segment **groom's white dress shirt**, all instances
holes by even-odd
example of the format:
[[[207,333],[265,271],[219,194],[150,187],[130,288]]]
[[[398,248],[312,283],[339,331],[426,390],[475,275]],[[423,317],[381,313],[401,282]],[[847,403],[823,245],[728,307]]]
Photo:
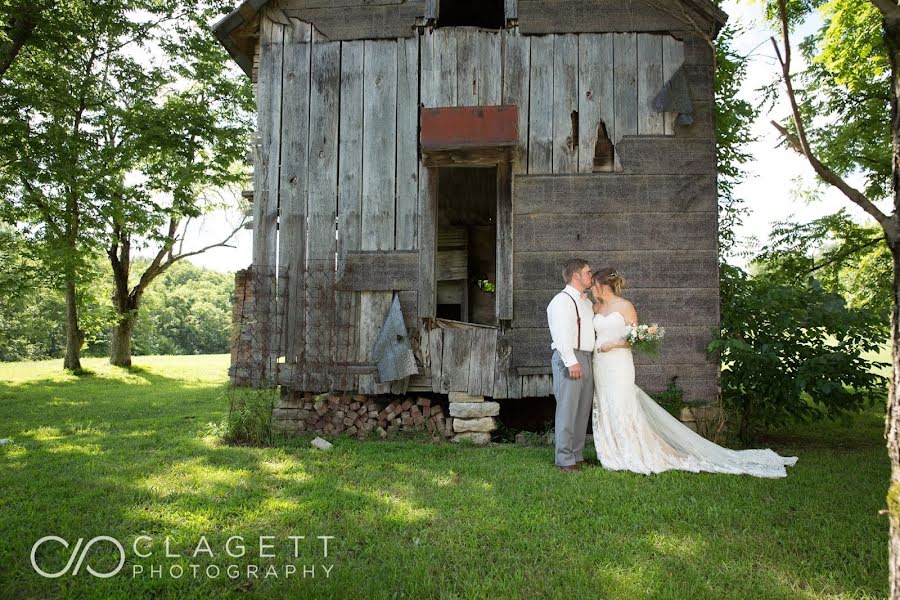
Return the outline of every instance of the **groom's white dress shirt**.
[[[581,345],[577,349],[590,352],[594,350],[595,340],[595,333],[593,325],[593,304],[587,296],[568,284],[563,290],[553,298],[547,308],[548,323],[553,342],[550,347],[559,351],[566,368],[578,363],[574,353],[578,339],[578,322],[576,314],[576,306],[581,319]]]

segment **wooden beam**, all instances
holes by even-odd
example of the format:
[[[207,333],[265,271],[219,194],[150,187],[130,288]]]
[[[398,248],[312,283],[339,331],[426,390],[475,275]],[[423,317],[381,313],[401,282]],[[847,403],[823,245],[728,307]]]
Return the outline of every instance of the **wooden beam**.
[[[510,320],[513,316],[513,185],[512,164],[508,162],[498,163],[497,172],[496,263],[496,312],[498,320]]]
[[[415,251],[351,251],[346,254],[343,264],[343,270],[339,272],[336,284],[337,289],[345,290],[366,291],[417,290],[419,275],[419,253]]]

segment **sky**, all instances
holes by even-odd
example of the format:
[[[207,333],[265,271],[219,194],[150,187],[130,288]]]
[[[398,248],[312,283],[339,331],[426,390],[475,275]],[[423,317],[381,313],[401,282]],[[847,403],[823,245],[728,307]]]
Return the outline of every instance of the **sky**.
[[[753,159],[748,166],[748,177],[736,190],[736,196],[743,199],[749,213],[736,233],[742,250],[752,250],[765,240],[773,222],[788,220],[806,222],[846,207],[851,216],[860,221],[867,219],[867,215],[838,192],[824,187],[819,200],[811,203],[796,197],[795,190],[815,188],[815,178],[811,168],[803,158],[791,150],[779,146],[779,135],[769,121],[785,122],[791,111],[783,99],[770,112],[762,111],[753,126],[753,134],[758,139],[748,147]],[[735,38],[735,51],[749,57],[747,76],[741,90],[741,97],[758,104],[758,89],[774,80],[780,71],[769,39],[774,33],[762,17],[762,8],[759,3],[750,4],[745,0],[727,0],[723,7],[730,17],[729,22],[741,25],[743,32]],[[250,230],[243,230],[234,241],[234,248],[217,248],[190,259],[197,264],[220,271],[233,271],[250,265],[252,236]],[[240,217],[234,213],[225,216],[220,213],[199,221],[191,231],[192,247],[202,247],[225,237]],[[822,22],[814,17],[793,38],[795,45],[803,36],[817,29]],[[795,53],[795,70],[802,67],[801,58]],[[730,261],[740,265],[744,259],[737,258]],[[861,185],[860,181],[850,178],[851,183]]]

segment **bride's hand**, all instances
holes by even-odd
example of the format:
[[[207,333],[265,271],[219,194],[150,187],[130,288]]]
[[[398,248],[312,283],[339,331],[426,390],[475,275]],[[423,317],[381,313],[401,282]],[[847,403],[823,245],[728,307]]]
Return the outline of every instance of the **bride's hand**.
[[[600,347],[600,351],[603,352],[607,352],[611,350],[616,348],[618,346],[613,342],[605,342],[607,343],[603,343]]]

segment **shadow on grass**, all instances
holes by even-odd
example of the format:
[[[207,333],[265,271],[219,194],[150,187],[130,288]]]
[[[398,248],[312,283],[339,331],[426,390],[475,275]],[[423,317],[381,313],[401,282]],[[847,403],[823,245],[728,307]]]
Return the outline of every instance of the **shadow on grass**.
[[[338,439],[329,453],[308,448],[305,437],[270,448],[223,446],[204,436],[198,426],[227,412],[223,386],[182,381],[144,368],[127,372],[128,382],[107,375],[76,382],[37,382],[0,387],[0,420],[17,443],[0,451],[0,586],[0,597],[223,595],[347,597],[561,597],[708,597],[885,596],[887,523],[877,516],[889,470],[879,448],[804,453],[784,481],[707,474],[669,473],[648,477],[593,468],[569,475],[552,469],[552,449],[511,447],[473,448],[433,444]],[[38,578],[29,565],[30,546],[41,536],[54,534],[70,540],[108,534],[126,543],[130,564],[221,564],[335,564],[330,578],[302,579],[116,577],[101,581],[87,576],[54,581]],[[278,543],[276,559],[261,559],[255,549],[238,559],[220,556],[226,540],[233,535],[246,535],[248,548],[262,535],[272,535]],[[131,554],[130,545],[140,534],[152,536],[154,556],[145,560]],[[290,534],[308,537],[297,560],[285,553]],[[190,557],[204,534],[218,555]],[[314,538],[318,535],[335,535],[327,560]],[[59,550],[43,557],[50,565],[63,564],[69,555]],[[162,545],[167,537],[177,558],[168,558]]]

